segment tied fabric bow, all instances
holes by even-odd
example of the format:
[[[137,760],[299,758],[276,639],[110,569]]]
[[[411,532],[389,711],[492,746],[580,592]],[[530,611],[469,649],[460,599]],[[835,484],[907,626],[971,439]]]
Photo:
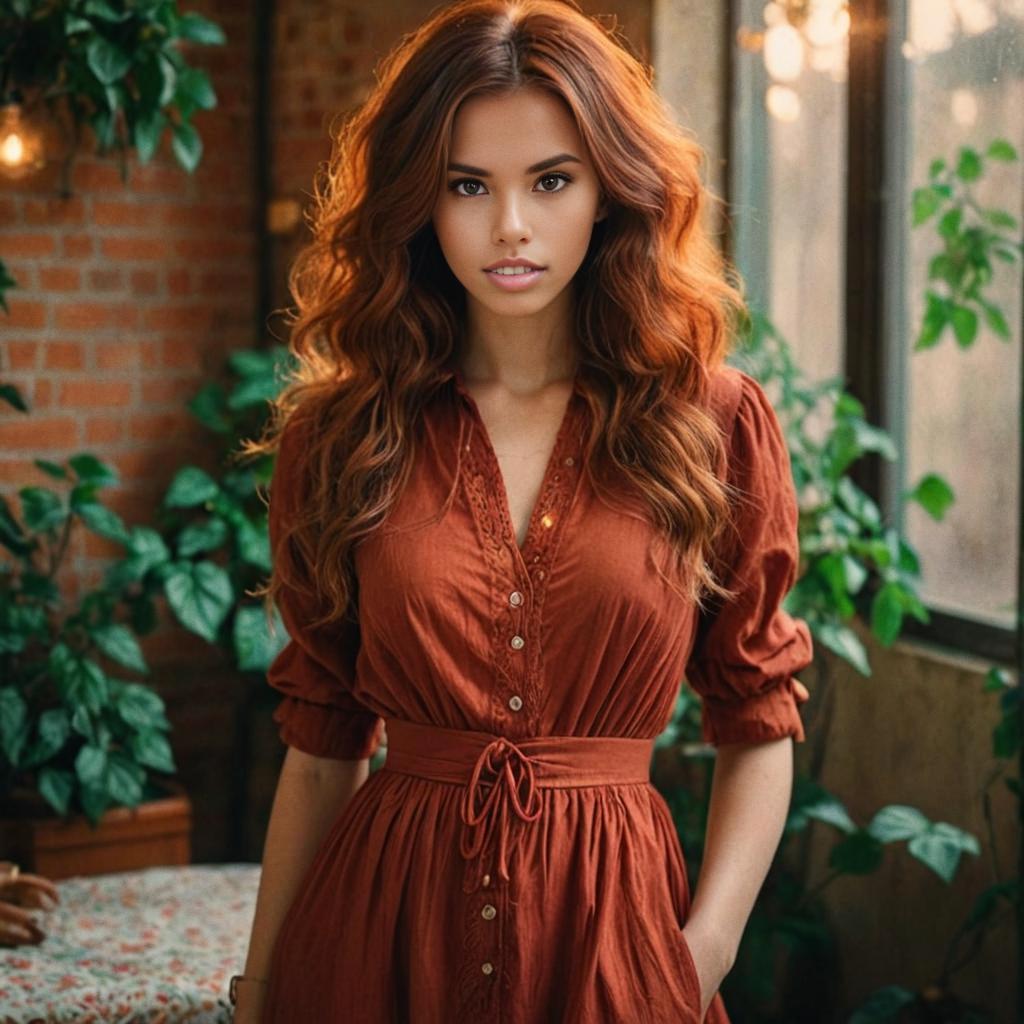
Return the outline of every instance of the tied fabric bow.
[[[463,827],[459,850],[467,860],[478,856],[471,892],[479,881],[483,858],[478,855],[493,848],[495,830],[498,837],[498,874],[504,881],[508,881],[507,856],[509,850],[508,837],[510,821],[509,806],[524,823],[538,820],[542,810],[541,798],[537,790],[531,758],[512,742],[501,737],[489,743],[479,755],[462,801],[461,812]],[[481,778],[485,770],[489,773],[489,779]],[[487,793],[481,798],[481,788],[487,788]],[[525,783],[525,800],[521,792]]]

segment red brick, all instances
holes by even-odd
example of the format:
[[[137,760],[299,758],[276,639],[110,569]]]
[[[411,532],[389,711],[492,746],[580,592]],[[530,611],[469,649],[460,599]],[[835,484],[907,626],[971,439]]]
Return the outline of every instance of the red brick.
[[[85,367],[85,346],[78,342],[51,342],[45,345],[44,362],[44,370],[79,370]]]
[[[90,290],[108,292],[122,289],[124,285],[124,275],[121,269],[115,268],[104,268],[88,271],[88,285]]]
[[[46,291],[56,291],[67,292],[80,290],[81,284],[81,272],[74,267],[58,266],[39,268],[39,289]]]
[[[138,193],[174,196],[179,199],[187,199],[196,194],[188,173],[175,162],[173,166],[162,165],[154,162],[148,165],[137,167],[133,179],[133,189]]]
[[[150,225],[157,221],[157,210],[152,205],[118,201],[107,201],[93,200],[93,221],[100,226],[112,226],[119,227],[123,226],[138,227]]]
[[[143,370],[156,370],[161,368],[161,343],[157,340],[140,340],[138,343],[140,354],[140,365]]]
[[[138,344],[132,341],[122,341],[120,342],[97,342],[95,348],[97,369],[138,369],[140,362]]]
[[[145,269],[145,270],[140,269],[131,271],[130,280],[130,288],[132,293],[136,295],[150,295],[155,294],[158,290],[158,276],[157,271]]]
[[[190,336],[176,339],[166,338],[162,340],[162,366],[169,369],[186,370],[199,374],[203,371],[203,352]]]
[[[194,376],[176,378],[164,377],[153,380],[143,380],[141,384],[143,406],[155,405],[178,404],[186,402],[196,393],[200,385],[199,379]]]
[[[94,303],[80,302],[60,304],[56,307],[55,314],[56,326],[63,329],[86,330],[105,327],[113,323],[112,307],[105,303]]]
[[[256,253],[255,237],[245,236],[240,238],[219,236],[209,237],[186,237],[173,240],[172,249],[176,256],[192,260],[217,261],[244,258],[253,258]]]
[[[108,444],[122,440],[126,432],[126,419],[122,416],[95,416],[86,419],[84,427],[84,444]]]
[[[76,195],[66,198],[55,196],[40,198],[25,197],[22,208],[22,218],[25,223],[32,225],[63,226],[72,225],[82,225],[85,221],[85,204],[81,196]]]
[[[47,311],[44,303],[19,299],[13,294],[9,294],[7,300],[9,314],[0,321],[5,329],[17,328],[36,329],[45,327],[47,320]]]
[[[180,304],[146,310],[143,320],[143,328],[151,330],[204,330],[209,327],[213,318],[213,312],[208,305],[196,306],[188,306]]]
[[[16,216],[16,208],[13,198],[0,197],[0,223],[14,224]]]
[[[53,381],[47,378],[37,378],[34,383],[32,403],[35,410],[49,409],[54,406],[54,402],[53,398],[54,392]]]
[[[108,259],[134,261],[139,260],[162,260],[168,258],[172,251],[165,239],[149,236],[123,237],[101,239],[101,247],[102,255]]]
[[[100,192],[119,191],[125,187],[122,181],[119,168],[115,161],[94,159],[79,156],[73,165],[72,187],[75,192]]]
[[[8,367],[13,371],[26,370],[34,370],[38,367],[39,343],[31,341],[12,341],[5,344],[8,358]]]
[[[132,380],[99,380],[91,379],[67,380],[61,382],[60,400],[62,407],[85,408],[108,407],[126,407],[131,404],[133,384]]]
[[[167,287],[170,295],[175,296],[183,296],[191,293],[192,288],[191,283],[191,276],[189,270],[183,267],[176,267],[167,271],[166,276]]]
[[[0,450],[20,449],[32,452],[53,449],[70,449],[77,445],[79,432],[78,423],[74,417],[66,416],[41,417],[30,414],[20,414],[14,415],[6,415],[0,419]]]
[[[188,424],[189,419],[186,410],[179,412],[168,412],[148,415],[136,413],[129,421],[129,435],[132,440],[151,442],[156,445],[166,442],[168,438],[180,433]]]
[[[19,233],[4,233],[3,238],[3,251],[16,257],[27,258],[53,255],[56,250],[56,239],[54,235],[35,232],[21,232]]]
[[[93,241],[91,236],[87,234],[74,235],[68,234],[62,237],[62,252],[66,256],[80,259],[89,256],[93,253]]]

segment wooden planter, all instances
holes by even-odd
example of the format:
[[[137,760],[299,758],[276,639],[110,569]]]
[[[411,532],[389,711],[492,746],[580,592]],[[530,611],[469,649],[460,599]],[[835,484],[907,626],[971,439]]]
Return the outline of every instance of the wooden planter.
[[[191,861],[192,806],[184,788],[177,782],[161,781],[158,786],[167,792],[167,796],[143,802],[134,808],[113,808],[105,811],[95,829],[83,814],[64,821],[34,792],[15,792],[0,807],[0,857],[13,860],[26,872],[36,873],[55,880],[76,876],[90,876],[160,866],[188,865]]]

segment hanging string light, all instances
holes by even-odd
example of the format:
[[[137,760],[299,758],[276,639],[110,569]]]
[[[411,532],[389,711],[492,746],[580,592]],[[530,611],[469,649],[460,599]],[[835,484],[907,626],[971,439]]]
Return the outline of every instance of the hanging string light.
[[[10,179],[22,178],[42,168],[46,164],[43,134],[30,118],[18,92],[10,92],[0,103],[0,175]]]

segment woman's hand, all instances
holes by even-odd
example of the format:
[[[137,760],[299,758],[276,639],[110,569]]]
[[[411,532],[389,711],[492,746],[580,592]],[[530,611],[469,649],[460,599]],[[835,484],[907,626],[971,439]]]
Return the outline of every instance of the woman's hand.
[[[722,981],[732,966],[732,961],[727,952],[714,935],[704,930],[696,919],[690,918],[682,929],[682,933],[689,948],[697,971],[700,986],[701,1002],[698,1019],[699,1024],[703,1024],[706,1012]]]
[[[249,982],[242,980],[237,984],[237,1002],[234,1008],[233,1024],[261,1024],[265,990],[266,985],[255,982]]]
[[[36,945],[45,940],[45,934],[35,921],[30,909],[52,910],[61,900],[55,883],[43,876],[21,873],[12,862],[0,862],[0,946],[10,947],[26,943]]]

